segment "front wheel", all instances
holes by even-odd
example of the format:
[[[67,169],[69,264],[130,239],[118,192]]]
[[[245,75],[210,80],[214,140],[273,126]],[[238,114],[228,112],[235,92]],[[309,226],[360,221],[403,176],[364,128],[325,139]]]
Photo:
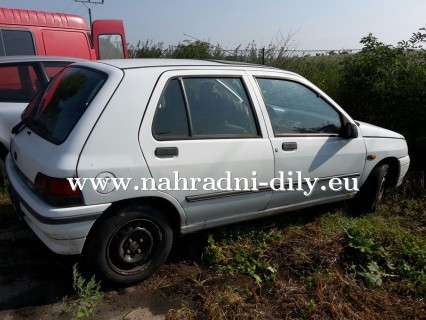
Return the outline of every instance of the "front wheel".
[[[389,164],[381,164],[383,165],[376,166],[370,174],[360,191],[357,195],[353,201],[354,207],[355,212],[360,213],[367,213],[374,212],[378,205],[382,204],[384,201],[388,185],[388,183],[386,180],[389,170]]]
[[[121,209],[95,226],[90,236],[87,240],[85,254],[91,268],[104,279],[115,284],[125,286],[137,283],[147,278],[158,270],[161,265],[166,261],[173,242],[173,232],[167,220],[159,210],[152,207],[137,205],[133,205]]]

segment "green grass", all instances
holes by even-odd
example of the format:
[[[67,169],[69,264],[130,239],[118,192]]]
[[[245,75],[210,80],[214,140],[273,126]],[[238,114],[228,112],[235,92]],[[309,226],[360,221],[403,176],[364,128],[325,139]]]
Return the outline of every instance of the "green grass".
[[[0,201],[4,201],[9,199],[8,191],[7,190],[7,183],[5,182],[1,183],[0,184]]]
[[[0,224],[4,225],[7,221],[10,221],[14,219],[16,220],[16,214],[14,209],[10,201],[7,189],[7,185],[6,184],[2,184],[1,186],[0,184]]]
[[[416,312],[424,307],[423,297],[426,291],[426,194],[423,192],[414,196],[395,194],[373,214],[355,217],[346,213],[345,206],[319,207],[283,215],[273,218],[216,229],[209,233],[203,263],[206,269],[200,268],[196,275],[196,282],[193,277],[184,285],[180,284],[174,290],[186,296],[181,309],[170,311],[166,318],[171,319],[225,318],[244,319],[249,315],[253,319],[274,319],[286,314],[287,319],[316,318],[419,318]]]
[[[271,258],[268,251],[269,247],[280,241],[282,235],[277,229],[261,230],[252,229],[240,230],[233,228],[223,229],[222,234],[217,234],[215,238],[211,233],[208,238],[208,245],[205,252],[204,258],[204,262],[209,265],[215,270],[219,272],[228,273],[238,272],[252,276],[257,284],[263,281],[275,280],[277,271],[277,266],[271,263]]]
[[[279,271],[281,260],[274,261],[277,257],[276,252],[287,241],[291,247],[288,257],[292,262],[309,265],[310,273],[323,272],[323,267],[314,266],[318,256],[304,242],[291,245],[291,241],[296,237],[303,238],[312,231],[316,233],[316,245],[335,242],[337,238],[342,242],[340,248],[341,252],[338,257],[341,267],[354,277],[363,280],[367,285],[372,284],[380,285],[384,282],[391,284],[399,283],[408,287],[415,294],[426,293],[426,239],[425,235],[426,207],[426,195],[410,198],[395,194],[391,201],[379,208],[376,213],[359,217],[352,217],[344,214],[342,209],[319,216],[315,221],[304,225],[284,224],[285,216],[278,218],[269,226],[259,222],[220,229],[221,231],[210,234],[204,258],[204,262],[215,271],[228,274],[239,273],[252,276],[257,284],[263,281],[274,281]],[[328,249],[319,247],[318,253]]]

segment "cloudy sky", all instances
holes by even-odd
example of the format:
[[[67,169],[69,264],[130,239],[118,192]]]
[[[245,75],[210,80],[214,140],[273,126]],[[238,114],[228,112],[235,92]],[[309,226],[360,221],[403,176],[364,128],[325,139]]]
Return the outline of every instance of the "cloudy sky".
[[[426,0],[263,0],[217,0],[213,1],[199,0],[104,0],[104,4],[88,4],[92,9],[93,19],[124,19],[128,43],[135,44],[139,41],[151,40],[155,43],[162,42],[166,45],[175,45],[184,40],[198,39],[207,40],[214,44],[219,44],[224,48],[233,49],[239,45],[243,47],[254,41],[260,47],[292,34],[293,48],[302,50],[349,49],[361,48],[359,42],[361,38],[371,32],[384,43],[396,45],[398,41],[410,38],[411,34],[426,25]],[[88,20],[88,12],[83,3],[70,0],[0,0],[0,7],[80,14]],[[100,2],[102,0],[90,0]]]

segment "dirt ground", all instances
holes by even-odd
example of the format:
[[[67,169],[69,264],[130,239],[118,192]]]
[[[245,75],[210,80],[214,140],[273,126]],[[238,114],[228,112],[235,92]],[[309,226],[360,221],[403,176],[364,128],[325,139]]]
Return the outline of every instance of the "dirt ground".
[[[287,214],[285,221],[295,221],[305,217],[301,224],[285,228],[280,239],[269,251],[269,258],[277,267],[278,273],[275,281],[256,284],[252,277],[236,272],[229,274],[216,272],[206,266],[198,265],[206,234],[197,234],[178,239],[166,264],[160,268],[158,273],[142,283],[132,287],[121,289],[102,287],[104,296],[94,318],[98,319],[165,319],[181,319],[184,313],[186,319],[320,319],[411,319],[416,320],[425,319],[426,307],[425,297],[414,295],[412,290],[402,283],[390,282],[379,288],[370,288],[348,274],[344,259],[345,241],[338,233],[330,237],[322,235],[319,223],[311,211]],[[26,225],[18,221],[8,201],[0,201],[0,320],[25,319],[73,319],[72,315],[64,313],[64,297],[73,295],[72,266],[78,262],[80,273],[91,277],[84,263],[77,257],[62,256],[54,254],[44,246]],[[424,234],[425,205],[423,200],[418,202],[415,210],[413,205],[410,218],[423,222],[420,234]],[[271,221],[257,221],[255,227],[270,226]],[[330,207],[315,210],[317,216],[331,211]]]
[[[73,295],[72,282],[72,266],[76,263],[82,263],[78,257],[66,257],[54,254],[46,248],[25,224],[18,221],[10,220],[0,226],[0,319],[6,320],[19,319],[54,319],[60,317],[62,319],[73,318],[64,314],[62,298]],[[170,264],[165,266],[157,274],[141,284],[129,288],[121,289],[102,288],[104,296],[97,314],[99,319],[163,319],[168,310],[180,308],[181,304],[181,297],[165,292],[163,284],[168,283],[173,274],[170,270]],[[178,261],[177,264],[186,265],[192,270],[191,262]]]

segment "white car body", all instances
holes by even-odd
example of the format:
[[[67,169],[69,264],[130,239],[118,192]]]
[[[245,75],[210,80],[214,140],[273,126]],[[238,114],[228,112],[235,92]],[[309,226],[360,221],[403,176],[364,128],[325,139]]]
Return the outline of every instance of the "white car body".
[[[353,198],[357,192],[353,190],[321,190],[333,178],[354,177],[361,189],[375,167],[382,163],[388,163],[391,169],[389,185],[399,186],[409,166],[409,158],[405,139],[400,134],[361,122],[357,123],[327,95],[307,80],[296,74],[272,68],[251,65],[189,60],[112,60],[104,62],[89,62],[79,63],[70,68],[85,68],[103,73],[107,79],[67,138],[59,143],[53,143],[29,127],[25,127],[12,138],[11,153],[6,162],[6,171],[9,178],[15,205],[31,228],[52,251],[62,254],[81,254],[95,222],[107,211],[126,201],[160,205],[175,223],[177,232],[186,233],[321,204]],[[157,139],[153,133],[153,120],[166,88],[172,80],[219,78],[224,79],[228,77],[243,82],[256,123],[256,136],[219,138]],[[258,81],[261,77],[273,84],[278,80],[311,90],[337,113],[342,125],[340,133],[276,134],[263,96],[269,92],[260,88]],[[183,178],[208,177],[217,180],[224,177],[227,171],[232,172],[232,176],[251,179],[255,170],[258,181],[266,182],[278,177],[280,172],[301,172],[304,178],[319,179],[316,187],[308,197],[300,191],[275,191],[267,187],[257,191],[207,191],[200,188],[196,190],[158,190],[140,191],[141,178],[169,178],[173,183],[175,170]],[[82,178],[109,177],[132,178],[126,191],[114,188],[104,191],[87,187],[82,190],[83,204],[63,207],[50,204],[34,190],[34,182],[38,173],[57,178],[77,177]],[[344,123],[350,124],[358,133],[348,138],[342,134]],[[167,156],[158,156],[157,150],[165,150]],[[232,95],[238,96],[235,89],[228,88]],[[307,185],[303,185],[304,191],[309,191]],[[274,112],[282,112],[276,106]]]

